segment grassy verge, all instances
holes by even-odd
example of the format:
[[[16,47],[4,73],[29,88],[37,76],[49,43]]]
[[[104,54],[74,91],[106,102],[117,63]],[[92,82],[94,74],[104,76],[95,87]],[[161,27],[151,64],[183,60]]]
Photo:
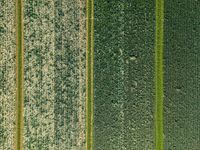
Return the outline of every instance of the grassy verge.
[[[86,149],[88,150],[92,150],[93,148],[93,35],[94,25],[93,21],[94,13],[94,8],[93,0],[87,0],[86,13],[86,28],[87,32],[86,39],[87,37],[86,44]]]
[[[163,109],[163,33],[164,15],[164,0],[156,0],[156,27],[155,54],[155,88],[156,92],[155,109],[155,123],[156,141],[156,150],[163,150]]]
[[[22,7],[23,3],[22,0],[16,0],[16,43],[16,81],[17,89],[16,110],[17,108],[16,115],[16,149],[18,150],[22,150],[23,145],[22,138],[23,119],[23,26],[22,19],[23,11]]]

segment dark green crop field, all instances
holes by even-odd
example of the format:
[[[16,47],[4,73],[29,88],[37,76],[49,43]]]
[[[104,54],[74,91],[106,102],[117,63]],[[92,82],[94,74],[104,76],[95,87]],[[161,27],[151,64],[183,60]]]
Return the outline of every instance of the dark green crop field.
[[[200,95],[200,0],[0,0],[0,150],[200,150]]]
[[[112,1],[95,2],[94,42],[94,122],[94,149],[101,150],[118,150],[153,149],[154,147],[154,136],[153,115],[154,91],[154,42],[155,10],[154,1],[130,1],[128,2],[112,0]]]
[[[165,3],[165,32],[164,61],[165,66],[164,77],[165,88],[164,109],[164,123],[165,145],[166,150],[170,149],[175,150],[200,150],[200,124],[199,120],[200,114],[200,103],[199,99],[200,87],[200,39],[200,1],[176,0],[177,1],[170,0]]]

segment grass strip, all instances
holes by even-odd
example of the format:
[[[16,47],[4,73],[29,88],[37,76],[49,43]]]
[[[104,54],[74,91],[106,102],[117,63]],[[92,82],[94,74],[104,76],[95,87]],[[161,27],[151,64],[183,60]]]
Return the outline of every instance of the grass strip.
[[[16,150],[22,150],[23,148],[23,141],[22,139],[23,135],[22,131],[23,127],[23,80],[24,76],[23,57],[23,18],[23,1],[21,0],[16,0],[16,87],[17,85],[16,91],[17,98],[16,96]]]
[[[86,5],[86,45],[86,149],[88,150],[92,150],[93,148],[93,108],[93,102],[94,98],[93,93],[93,65],[94,51],[93,53],[94,45],[93,41],[94,33],[94,24],[93,20],[94,16],[94,4],[93,0],[87,0]]]
[[[155,134],[156,142],[156,150],[163,150],[164,145],[163,138],[163,97],[164,99],[163,88],[163,44],[164,46],[163,40],[164,40],[163,36],[164,14],[164,0],[156,0],[156,30],[155,37],[156,35],[155,44],[155,91],[156,96],[155,99],[155,128],[156,136]]]

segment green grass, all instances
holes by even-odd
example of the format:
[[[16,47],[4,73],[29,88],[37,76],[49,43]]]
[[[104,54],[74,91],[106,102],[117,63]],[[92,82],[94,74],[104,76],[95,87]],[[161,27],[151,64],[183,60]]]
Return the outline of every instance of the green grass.
[[[16,61],[16,71],[17,77],[16,75],[17,89],[17,103],[16,107],[17,111],[16,126],[16,148],[17,150],[21,150],[22,148],[22,137],[23,119],[23,31],[22,14],[22,9],[23,5],[22,0],[16,0],[16,23],[17,37],[16,35],[17,43]]]
[[[88,150],[92,150],[93,148],[93,56],[94,58],[93,49],[93,24],[94,8],[93,0],[87,0],[86,10],[87,16],[86,15],[87,20],[86,24],[87,36],[86,56],[86,83],[86,93],[87,97],[86,102],[86,149]]]
[[[163,33],[164,15],[164,0],[156,0],[156,27],[155,54],[155,90],[156,95],[155,104],[155,120],[156,144],[156,150],[163,150],[163,145],[164,147],[163,140]]]

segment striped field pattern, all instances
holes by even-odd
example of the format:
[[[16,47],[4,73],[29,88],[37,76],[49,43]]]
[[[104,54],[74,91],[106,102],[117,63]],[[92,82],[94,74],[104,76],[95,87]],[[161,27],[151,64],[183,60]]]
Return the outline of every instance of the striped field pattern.
[[[200,44],[199,40],[200,30],[200,0],[0,0],[0,150],[200,150],[199,93],[200,85]]]

